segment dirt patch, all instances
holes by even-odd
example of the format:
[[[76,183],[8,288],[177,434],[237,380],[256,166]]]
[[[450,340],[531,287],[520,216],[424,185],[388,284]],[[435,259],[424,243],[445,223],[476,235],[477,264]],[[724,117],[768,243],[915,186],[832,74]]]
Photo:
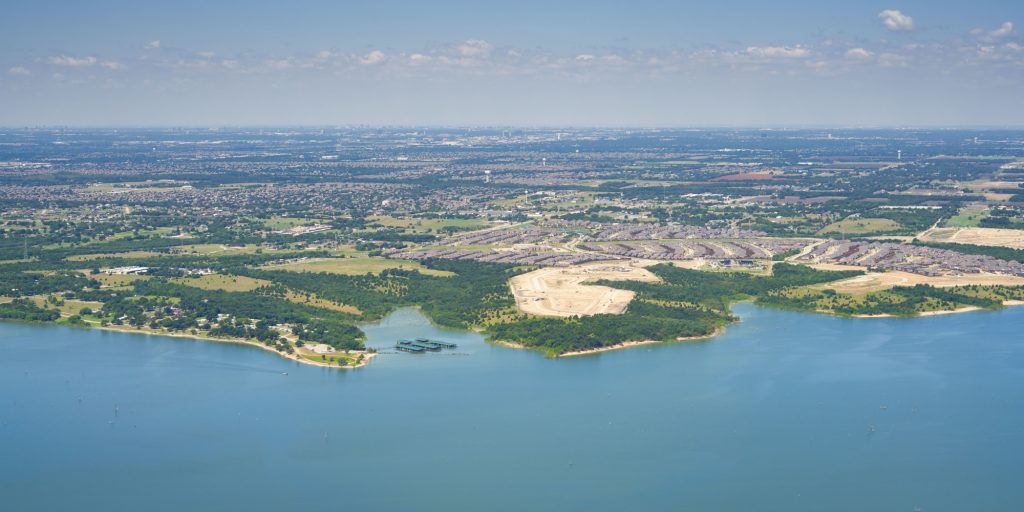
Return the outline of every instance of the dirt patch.
[[[918,235],[919,240],[931,242],[968,244],[976,245],[1007,247],[1017,249],[1024,249],[1024,230],[989,228],[932,228]]]
[[[955,276],[927,276],[899,271],[892,271],[880,273],[870,273],[822,285],[819,288],[829,288],[841,293],[860,295],[889,289],[898,286],[912,286],[920,284],[925,284],[937,287],[948,287],[968,285],[1024,285],[1024,278],[997,274],[975,274]],[[816,264],[815,267],[824,270],[843,270],[860,268],[838,265],[830,265],[825,268]]]
[[[509,281],[519,309],[526,313],[535,315],[564,317],[603,314],[620,314],[624,312],[633,298],[634,292],[586,283],[601,280],[630,280],[650,282],[659,282],[658,277],[642,267],[650,262],[599,262],[564,268],[545,268],[517,276]]]

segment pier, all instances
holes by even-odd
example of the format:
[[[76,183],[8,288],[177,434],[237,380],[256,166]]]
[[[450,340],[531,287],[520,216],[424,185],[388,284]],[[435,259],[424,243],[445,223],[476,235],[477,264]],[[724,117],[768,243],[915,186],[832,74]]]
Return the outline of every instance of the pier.
[[[395,348],[400,351],[412,353],[423,353],[427,351],[438,352],[444,349],[453,349],[458,346],[453,343],[423,338],[417,338],[413,340],[405,339],[398,340]]]

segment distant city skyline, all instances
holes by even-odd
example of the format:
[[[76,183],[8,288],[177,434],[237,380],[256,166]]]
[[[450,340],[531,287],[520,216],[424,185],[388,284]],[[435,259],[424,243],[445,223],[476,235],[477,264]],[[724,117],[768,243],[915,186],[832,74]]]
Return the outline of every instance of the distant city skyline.
[[[644,1],[625,3],[568,1],[553,5],[533,0],[520,2],[291,2],[287,6],[272,2],[24,2],[6,7],[0,22],[0,126],[407,125],[570,126],[1024,126],[1024,43],[1018,23],[1024,22],[1024,3],[1005,1],[959,2],[949,6],[920,0],[891,2],[729,1],[715,3]]]

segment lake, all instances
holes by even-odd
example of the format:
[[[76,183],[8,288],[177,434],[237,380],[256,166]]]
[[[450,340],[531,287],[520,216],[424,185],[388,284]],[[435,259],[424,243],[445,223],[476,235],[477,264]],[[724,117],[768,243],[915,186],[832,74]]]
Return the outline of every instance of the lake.
[[[425,336],[458,342],[457,350],[420,355],[385,352],[364,369],[340,370],[302,365],[251,347],[148,335],[82,330],[50,325],[0,324],[0,499],[4,510],[149,510],[431,510],[958,511],[1017,511],[1024,502],[1024,335],[1024,308],[913,319],[850,319],[777,311],[740,303],[735,309],[743,320],[712,341],[649,346],[554,361],[536,353],[487,345],[478,334],[446,331],[432,326],[414,309],[399,310],[367,330],[370,346],[389,348],[397,338]]]

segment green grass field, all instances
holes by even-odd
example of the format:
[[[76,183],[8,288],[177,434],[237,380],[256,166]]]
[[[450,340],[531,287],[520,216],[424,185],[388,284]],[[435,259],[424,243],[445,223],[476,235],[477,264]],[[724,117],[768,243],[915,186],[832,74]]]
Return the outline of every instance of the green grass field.
[[[193,244],[175,247],[172,252],[184,254],[192,254],[218,256],[221,255],[226,256],[244,254],[251,254],[255,253],[261,249],[258,245],[253,244],[249,244],[242,246],[228,246],[220,244]],[[259,252],[268,253],[272,253],[277,250],[264,248]]]
[[[414,261],[395,260],[373,257],[363,257],[361,258],[317,258],[296,262],[264,267],[270,270],[283,270],[297,272],[325,272],[349,275],[378,274],[385,269],[399,268],[418,271],[425,274],[443,276],[451,275],[451,273],[429,269]]]
[[[174,278],[169,281],[206,290],[219,290],[233,292],[245,292],[254,290],[260,287],[273,284],[269,281],[242,276],[214,274],[204,275],[205,276],[193,277]]]
[[[484,228],[488,226],[487,222],[477,219],[428,219],[411,217],[409,218],[399,218],[388,216],[374,216],[366,218],[369,224],[378,224],[387,228],[400,228],[412,233],[420,233],[437,232],[442,229],[447,228],[456,228],[462,230],[472,230]]]
[[[322,219],[303,218],[283,217],[275,216],[268,219],[264,219],[260,222],[266,227],[273,230],[281,230],[303,225],[321,223]]]
[[[836,233],[851,234],[851,235],[872,233],[891,232],[899,231],[903,229],[902,225],[890,219],[864,218],[850,218],[837,222],[833,223],[821,229],[818,234]]]
[[[961,208],[957,215],[952,217],[945,222],[945,227],[978,227],[981,220],[988,215],[988,208],[984,206],[966,206]]]
[[[68,261],[87,261],[106,258],[140,258],[157,257],[161,255],[160,253],[152,251],[126,251],[128,252],[110,253],[104,253],[77,255],[73,255],[67,258]]]
[[[88,277],[99,281],[104,288],[129,288],[133,281],[150,279],[150,276],[138,275],[110,275],[103,273],[92,275],[90,270],[78,270]]]

